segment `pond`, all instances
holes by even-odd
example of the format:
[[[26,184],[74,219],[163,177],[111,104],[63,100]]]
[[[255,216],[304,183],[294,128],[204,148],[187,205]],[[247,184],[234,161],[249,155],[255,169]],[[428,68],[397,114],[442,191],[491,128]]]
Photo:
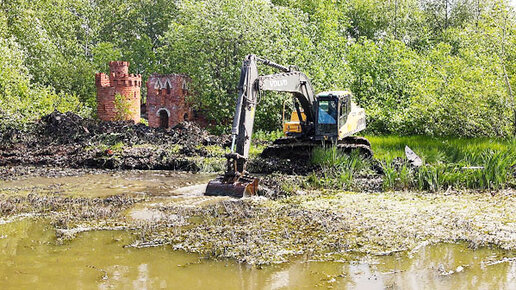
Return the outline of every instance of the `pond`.
[[[298,256],[287,263],[264,266],[252,266],[238,263],[233,260],[219,260],[207,259],[197,254],[175,251],[168,245],[145,248],[130,247],[138,238],[138,231],[86,231],[78,234],[76,238],[63,241],[56,238],[56,229],[46,215],[40,217],[5,219],[0,219],[0,289],[54,289],[59,288],[94,289],[255,289],[310,289],[318,287],[324,288],[381,289],[390,288],[413,289],[516,289],[516,252],[503,250],[495,247],[468,248],[466,244],[443,243],[423,246],[409,252],[402,252],[381,256],[369,256],[358,254],[354,260],[326,262],[308,260],[307,256]],[[163,213],[157,212],[152,205],[159,203],[187,203],[198,206],[219,201],[202,197],[202,187],[213,175],[157,171],[135,171],[131,172],[116,172],[56,178],[34,177],[2,182],[0,192],[7,195],[46,194],[56,196],[101,197],[122,194],[145,197],[140,203],[136,204],[126,213],[130,218],[143,221],[158,220]]]
[[[0,289],[54,289],[58,288],[93,289],[121,288],[126,289],[278,289],[324,287],[366,289],[400,288],[405,289],[512,289],[516,283],[516,266],[514,254],[496,249],[484,248],[472,250],[461,244],[443,244],[424,247],[413,253],[401,253],[364,259],[354,262],[325,262],[307,261],[301,258],[287,264],[253,267],[230,261],[216,261],[204,259],[197,255],[173,250],[169,247],[138,248],[124,247],[134,241],[134,236],[128,231],[97,231],[81,233],[76,239],[62,244],[57,243],[53,229],[45,219],[25,219],[0,225]]]

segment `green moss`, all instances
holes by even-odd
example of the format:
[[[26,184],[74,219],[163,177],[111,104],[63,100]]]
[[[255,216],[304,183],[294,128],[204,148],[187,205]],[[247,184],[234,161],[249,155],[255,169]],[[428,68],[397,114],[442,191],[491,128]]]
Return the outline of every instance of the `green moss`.
[[[116,143],[109,148],[115,153],[121,153],[126,146],[123,142],[118,142]]]
[[[208,155],[208,156],[217,157],[222,157],[227,153],[229,153],[229,149],[226,148],[226,149],[218,145],[206,145],[208,146],[202,145],[200,145],[196,148],[200,149],[203,148],[207,151]]]
[[[180,153],[180,152],[183,147],[184,146],[182,146],[178,144],[173,144],[175,145],[170,146],[169,150],[171,154],[176,154]]]

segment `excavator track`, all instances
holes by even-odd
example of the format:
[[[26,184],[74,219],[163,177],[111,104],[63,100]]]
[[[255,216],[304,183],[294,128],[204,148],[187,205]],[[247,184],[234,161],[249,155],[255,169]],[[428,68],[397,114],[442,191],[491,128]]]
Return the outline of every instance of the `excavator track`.
[[[356,136],[350,136],[346,137],[341,140],[339,140],[338,144],[360,144],[365,145],[369,147],[371,147],[369,140],[364,137]]]
[[[276,140],[261,153],[261,156],[265,158],[298,159],[302,159],[306,160],[311,155],[312,151],[315,147],[323,146],[322,141],[303,141],[293,138],[281,138]],[[362,156],[366,158],[371,158],[373,154],[370,143],[366,138],[351,136],[340,140],[336,145],[338,150],[346,154],[352,154],[353,151],[357,151]],[[330,144],[325,146],[331,146]]]

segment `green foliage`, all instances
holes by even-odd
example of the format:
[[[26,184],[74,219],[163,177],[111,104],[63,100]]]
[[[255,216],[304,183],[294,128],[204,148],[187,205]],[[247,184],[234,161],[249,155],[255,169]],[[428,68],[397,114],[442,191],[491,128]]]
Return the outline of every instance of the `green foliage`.
[[[514,178],[514,167],[516,163],[516,140],[496,140],[483,138],[471,139],[441,139],[418,136],[407,137],[378,136],[370,138],[376,158],[381,160],[384,173],[383,186],[384,190],[402,190],[415,188],[420,190],[437,191],[446,190],[450,188],[459,189],[472,189],[495,190],[507,186]],[[404,161],[404,145],[409,145],[423,160],[425,164],[418,168],[412,168]]]
[[[13,38],[8,39],[0,38],[0,66],[0,125],[6,125],[18,127],[29,121],[33,121],[41,116],[49,113],[54,110],[65,111],[71,111],[83,114],[88,114],[88,110],[83,106],[75,95],[60,94],[56,94],[52,88],[45,87],[31,82],[31,77],[28,70],[25,66],[26,55]]]
[[[272,142],[280,138],[285,137],[285,135],[282,130],[266,131],[262,130],[258,130],[254,132],[253,131],[253,135],[252,139],[258,141],[265,141]]]
[[[122,55],[120,50],[115,47],[113,43],[105,42],[101,42],[96,44],[96,46],[92,49],[93,59],[95,66],[101,71],[105,72],[109,71],[109,63],[110,61],[122,59]]]
[[[122,142],[120,141],[116,143],[109,148],[110,149],[115,153],[121,153],[126,145]]]
[[[369,133],[418,134],[437,136],[489,136],[504,137],[513,136],[516,129],[515,101],[516,75],[516,18],[514,10],[504,0],[470,1],[401,0],[397,1],[365,0],[335,1],[313,0],[252,0],[248,1],[216,0],[12,0],[0,2],[0,36],[2,48],[2,101],[2,117],[27,121],[42,112],[50,111],[56,107],[91,113],[96,106],[94,72],[107,72],[107,63],[111,60],[131,61],[130,71],[143,74],[144,81],[151,73],[186,73],[194,80],[194,105],[205,113],[207,118],[215,121],[217,133],[228,129],[233,113],[241,62],[245,55],[253,53],[283,64],[295,64],[310,77],[317,91],[350,88],[367,114]],[[257,128],[267,131],[280,129],[282,103],[290,97],[283,94],[266,93],[261,96],[255,123]],[[273,73],[273,69],[261,67],[261,74]],[[27,107],[34,103],[34,110]]]
[[[311,159],[312,164],[321,166],[323,174],[321,177],[314,174],[308,177],[308,183],[317,188],[325,188],[350,189],[353,184],[353,178],[360,174],[370,173],[371,164],[370,161],[360,156],[358,151],[353,151],[352,154],[341,153],[335,145],[328,148],[320,147],[314,148]]]
[[[133,113],[131,110],[131,102],[127,101],[125,97],[118,93],[116,94],[115,95],[114,106],[116,114],[115,115],[115,120],[120,121],[130,120],[131,117]]]
[[[479,168],[464,166],[466,163],[452,164],[444,164],[440,163],[431,165],[425,165],[410,173],[413,177],[413,187],[417,188],[420,190],[439,191],[451,188],[460,189],[464,188],[475,189],[496,190],[505,187],[512,178],[513,170],[510,168],[515,165],[516,155],[512,152],[495,152],[488,150],[481,153],[479,159],[474,164],[479,165]],[[398,183],[389,188],[392,189],[399,187]]]
[[[482,152],[489,150],[497,152],[510,152],[514,150],[516,144],[514,138],[510,139],[474,138],[440,138],[425,136],[365,136],[371,143],[375,158],[381,160],[386,160],[391,161],[395,158],[404,158],[405,154],[405,146],[409,146],[413,150],[427,163],[457,163],[463,160],[471,163],[477,161]]]
[[[357,177],[374,175],[373,164],[379,164],[382,169],[382,186],[384,190],[418,190],[435,192],[452,189],[456,190],[465,189],[496,190],[510,186],[515,183],[516,153],[516,139],[508,140],[500,140],[483,138],[469,139],[455,139],[433,138],[421,136],[400,137],[388,136],[372,136],[370,139],[376,160],[364,159],[359,156],[357,151],[350,155],[339,152],[336,147],[322,148],[317,148],[313,151],[311,160],[312,164],[320,166],[322,171],[309,175],[306,179],[306,186],[310,188],[345,189],[353,189],[356,183]],[[423,159],[424,165],[415,169],[406,161],[404,149],[407,144]]]
[[[205,110],[207,117],[228,124],[234,110],[241,63],[246,55],[252,53],[270,58],[282,63],[291,63],[297,53],[302,53],[312,44],[310,39],[305,36],[307,26],[302,20],[307,17],[301,13],[284,8],[272,6],[264,0],[250,1],[218,1],[214,0],[198,1],[184,1],[178,3],[178,15],[165,36],[165,46],[159,49],[168,71],[187,73],[193,78],[195,91],[199,95],[196,106]],[[279,124],[279,109],[285,96],[278,97],[262,96],[256,118],[257,127],[265,128],[267,124]],[[262,70],[263,74],[271,70]]]

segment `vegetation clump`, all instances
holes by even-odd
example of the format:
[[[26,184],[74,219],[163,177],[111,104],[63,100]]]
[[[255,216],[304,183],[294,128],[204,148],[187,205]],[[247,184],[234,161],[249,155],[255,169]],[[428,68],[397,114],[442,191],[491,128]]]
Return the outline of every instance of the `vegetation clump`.
[[[466,241],[472,247],[495,245],[505,249],[516,249],[514,228],[508,225],[507,218],[515,208],[514,194],[508,193],[493,197],[480,194],[456,195],[405,193],[319,193],[313,192],[307,195],[296,195],[275,201],[260,199],[223,200],[200,207],[193,207],[186,203],[174,204],[155,208],[169,216],[178,214],[185,215],[189,221],[187,226],[168,226],[164,224],[152,231],[145,231],[141,241],[134,246],[170,244],[176,249],[199,253],[207,258],[224,259],[229,258],[255,265],[286,262],[295,257],[303,256],[309,260],[354,260],[366,254],[383,255],[400,251],[415,250],[421,246],[433,243]]]

